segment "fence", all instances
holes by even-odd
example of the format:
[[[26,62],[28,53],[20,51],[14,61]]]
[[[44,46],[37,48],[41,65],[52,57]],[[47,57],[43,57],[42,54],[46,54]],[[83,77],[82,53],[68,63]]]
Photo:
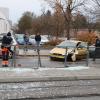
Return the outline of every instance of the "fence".
[[[50,54],[46,55],[47,56],[43,58],[43,56],[41,54],[41,47],[37,49],[34,47],[33,47],[27,51],[24,51],[24,47],[23,49],[21,49],[23,53],[22,55],[16,55],[16,45],[14,48],[14,53],[12,57],[12,59],[10,59],[10,65],[8,66],[17,67],[26,67],[37,68],[41,67],[50,68],[59,68],[57,67],[61,68],[73,66],[90,66],[92,61],[92,63],[94,63],[93,59],[95,55],[96,60],[97,59],[99,59],[100,57],[100,47],[97,47],[96,50],[96,54],[95,51],[94,53],[95,49],[94,47],[90,47],[88,46],[86,47],[87,51],[84,59],[79,60],[72,62],[73,61],[68,61],[68,56],[67,47],[66,49],[65,58],[64,60],[59,62],[60,61],[54,60],[56,61],[50,61],[49,57],[48,55]],[[36,53],[34,56],[34,54],[30,55],[27,56],[28,53],[30,53],[30,50]],[[95,61],[95,65],[97,63],[99,67],[100,64],[98,60],[96,63]]]

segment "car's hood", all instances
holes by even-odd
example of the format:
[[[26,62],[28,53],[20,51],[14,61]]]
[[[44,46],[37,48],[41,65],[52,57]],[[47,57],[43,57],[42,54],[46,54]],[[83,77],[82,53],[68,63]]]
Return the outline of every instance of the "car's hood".
[[[22,39],[17,39],[17,43],[18,41],[20,43],[21,41],[21,43],[25,41]]]
[[[68,49],[66,50],[65,48],[61,48],[57,47],[53,49],[50,51],[51,54],[55,54],[53,53],[58,54],[65,55],[65,53],[70,54],[68,53],[73,53],[75,49],[73,48]],[[76,54],[78,53],[77,51]],[[67,51],[67,52],[66,53],[66,51]]]
[[[44,39],[46,40],[42,40],[41,38],[41,42],[48,42],[48,40]]]
[[[61,48],[55,47],[57,48],[55,48],[50,51],[51,55],[53,53],[57,54],[55,53],[60,54],[64,55],[66,50],[67,49]]]

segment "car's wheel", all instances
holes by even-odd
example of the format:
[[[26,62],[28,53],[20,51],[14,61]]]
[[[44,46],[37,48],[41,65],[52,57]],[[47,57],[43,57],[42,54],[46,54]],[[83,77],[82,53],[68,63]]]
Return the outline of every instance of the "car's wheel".
[[[76,60],[76,55],[74,53],[71,57],[71,59],[74,63]]]
[[[53,61],[55,59],[52,57],[50,57],[50,60]]]

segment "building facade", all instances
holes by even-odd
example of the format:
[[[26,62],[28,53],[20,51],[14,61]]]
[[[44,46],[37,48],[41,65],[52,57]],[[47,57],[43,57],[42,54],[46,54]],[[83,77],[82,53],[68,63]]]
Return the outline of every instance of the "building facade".
[[[2,33],[6,33],[10,31],[11,31],[11,25],[9,19],[9,9],[7,8],[1,8],[0,6],[0,35]]]

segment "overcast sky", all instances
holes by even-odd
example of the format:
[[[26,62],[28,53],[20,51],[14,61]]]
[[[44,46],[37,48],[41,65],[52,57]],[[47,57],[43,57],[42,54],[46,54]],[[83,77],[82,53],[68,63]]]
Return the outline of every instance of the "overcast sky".
[[[41,0],[0,0],[0,7],[5,7],[9,8],[9,17],[12,21],[13,23],[17,22],[22,15],[25,11],[29,11],[33,12],[37,15],[41,14],[41,8],[44,7],[48,9],[48,8],[47,4],[43,4],[45,3]]]

